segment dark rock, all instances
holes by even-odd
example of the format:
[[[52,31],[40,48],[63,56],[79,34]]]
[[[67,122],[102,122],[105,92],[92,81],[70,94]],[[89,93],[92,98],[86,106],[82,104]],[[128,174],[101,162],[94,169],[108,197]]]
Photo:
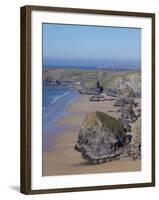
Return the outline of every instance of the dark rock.
[[[117,99],[113,98],[107,98],[104,100],[109,101],[113,101]]]
[[[117,97],[118,97],[118,90],[117,89],[107,88],[105,91],[108,96]]]
[[[121,159],[125,158],[128,159],[133,159],[131,160],[141,159],[141,140],[137,140],[139,139],[133,135],[131,135],[131,133],[127,139],[128,142],[123,151],[123,153],[120,158]],[[132,137],[130,138],[131,140],[129,143],[129,137]],[[135,134],[134,132],[133,134]]]
[[[137,92],[133,92],[133,97],[140,98],[141,98],[141,91],[135,91]]]
[[[137,105],[134,100],[134,98],[126,97],[119,97],[118,99],[117,97],[116,103],[115,101],[114,106],[121,106],[122,107],[126,105],[130,105],[129,104],[133,106],[137,106]]]
[[[94,95],[90,97],[89,100],[92,101],[105,101],[105,99],[103,95]]]
[[[137,109],[136,114],[137,117],[141,117],[141,109]]]
[[[75,149],[81,152],[82,155],[84,159],[88,160],[90,164],[98,164],[103,162],[107,162],[109,160],[115,159],[119,159],[120,154],[122,153],[122,149],[127,143],[128,139],[125,138],[127,138],[126,133],[124,126],[122,122],[104,113],[97,111],[95,112],[89,113],[85,118],[79,132],[77,143],[75,145]]]
[[[124,127],[125,133],[130,132],[131,132],[131,126],[128,121],[122,118],[122,120],[120,117],[119,121],[120,120]]]
[[[122,108],[121,116],[121,120],[126,123],[127,121],[127,123],[131,123],[137,120],[137,117],[131,105],[128,105]]]

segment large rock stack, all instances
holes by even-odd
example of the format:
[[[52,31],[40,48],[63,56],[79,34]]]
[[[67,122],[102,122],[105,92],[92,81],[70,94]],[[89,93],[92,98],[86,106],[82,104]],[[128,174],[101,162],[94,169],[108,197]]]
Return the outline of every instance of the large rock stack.
[[[75,149],[81,152],[82,155],[84,159],[88,160],[90,164],[97,164],[109,161],[115,159],[119,159],[123,151],[123,149],[127,144],[131,142],[131,137],[133,136],[126,134],[127,131],[122,122],[104,113],[97,111],[95,112],[89,113],[85,118],[80,129],[77,142],[75,145]]]

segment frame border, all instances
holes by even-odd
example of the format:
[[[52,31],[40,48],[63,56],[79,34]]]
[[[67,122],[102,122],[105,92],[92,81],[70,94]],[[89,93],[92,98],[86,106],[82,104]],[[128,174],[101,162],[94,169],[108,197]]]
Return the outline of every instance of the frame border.
[[[21,69],[20,76],[20,96],[21,100],[20,109],[20,145],[20,192],[24,194],[33,194],[56,193],[66,192],[89,191],[99,190],[116,189],[132,188],[143,187],[150,187],[155,186],[155,13],[126,12],[124,11],[101,10],[89,9],[56,7],[40,6],[34,6],[28,5],[20,8],[20,44],[21,42],[20,51],[21,51],[20,60]],[[152,51],[151,55],[152,57],[152,84],[152,118],[152,148],[152,156],[151,167],[152,169],[151,174],[152,180],[148,183],[124,184],[113,185],[99,186],[79,187],[73,188],[45,189],[40,190],[32,190],[31,185],[31,12],[36,10],[39,11],[49,11],[69,13],[85,13],[89,14],[110,15],[122,16],[141,17],[147,17],[152,19],[152,39],[151,37],[152,45],[151,47]]]

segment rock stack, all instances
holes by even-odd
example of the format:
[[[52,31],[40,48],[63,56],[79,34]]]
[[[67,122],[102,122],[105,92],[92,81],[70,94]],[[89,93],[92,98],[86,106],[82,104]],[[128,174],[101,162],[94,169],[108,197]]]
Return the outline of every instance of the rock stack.
[[[126,105],[128,106],[122,107],[121,118],[123,122],[132,123],[136,121],[137,119],[137,117],[131,105]]]
[[[122,154],[124,146],[131,142],[131,136],[127,134],[127,131],[122,122],[102,112],[97,111],[95,112],[89,113],[85,118],[80,128],[80,130],[75,148],[76,150],[80,151],[84,159],[88,160],[90,164],[97,164],[109,161],[116,159],[120,159],[120,155]]]

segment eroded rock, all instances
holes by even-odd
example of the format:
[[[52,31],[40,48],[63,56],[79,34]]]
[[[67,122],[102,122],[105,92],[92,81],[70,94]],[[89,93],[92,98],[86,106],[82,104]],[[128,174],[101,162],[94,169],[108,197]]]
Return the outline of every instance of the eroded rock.
[[[88,114],[85,118],[80,128],[78,137],[77,142],[75,145],[75,149],[79,151],[82,155],[84,159],[85,159],[91,164],[98,164],[111,161],[120,159],[121,160],[125,159],[132,160],[141,159],[141,119],[139,118],[137,119],[135,128],[133,133],[131,131],[131,127],[128,121],[123,119],[118,120],[102,112],[97,111]],[[134,113],[130,107],[129,109],[130,113],[132,112],[128,118],[129,119],[134,119],[135,117]]]
[[[137,119],[137,117],[131,105],[126,105],[128,106],[122,107],[121,118],[121,120],[126,123],[131,123],[136,121]]]
[[[105,101],[105,97],[102,95],[94,95],[90,97],[89,100],[92,101]]]
[[[126,130],[122,122],[104,113],[97,111],[95,112],[89,113],[85,118],[80,129],[77,142],[75,145],[75,149],[81,152],[83,158],[89,161],[89,163],[93,164],[97,164],[109,161],[115,159],[119,159],[123,151],[123,147],[132,141],[130,136],[126,134]]]
[[[117,89],[107,88],[105,91],[108,96],[114,97],[118,97],[118,90]]]
[[[134,100],[134,98],[128,97],[119,97],[118,99],[117,97],[116,103],[115,101],[114,106],[118,106],[122,107],[126,105],[128,105],[137,106],[137,105]]]

